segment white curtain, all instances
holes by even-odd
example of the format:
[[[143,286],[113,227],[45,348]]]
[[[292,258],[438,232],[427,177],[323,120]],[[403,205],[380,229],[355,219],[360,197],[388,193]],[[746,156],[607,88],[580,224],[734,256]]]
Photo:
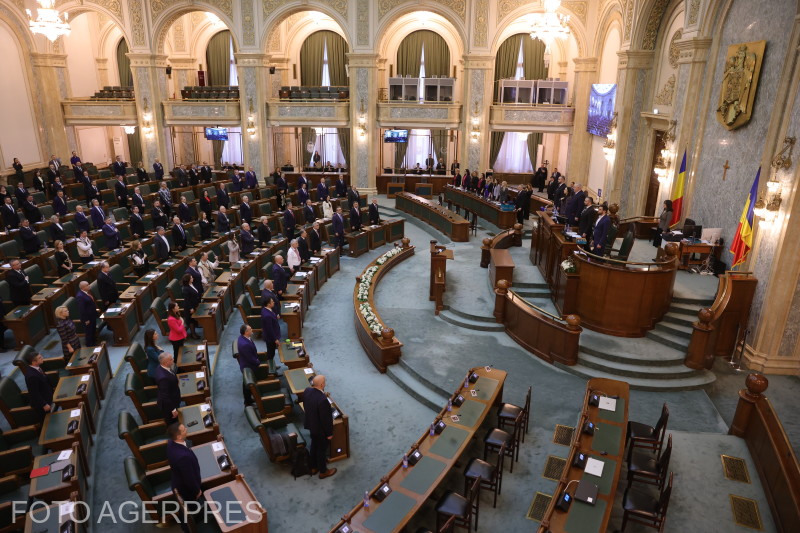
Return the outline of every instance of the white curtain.
[[[432,154],[435,166],[437,162],[437,157],[432,147],[431,140],[431,131],[428,129],[414,129],[409,132],[409,139],[406,154],[407,168],[414,168],[418,162],[423,169],[426,168],[425,164],[428,154]],[[420,103],[424,101],[424,80],[426,75],[425,68],[425,52],[423,43],[421,50],[418,93]]]
[[[238,164],[243,164],[242,142],[241,127],[230,127],[228,130],[228,141],[224,142],[221,161],[228,162]]]
[[[314,148],[309,155],[308,166],[313,166],[313,155],[315,151],[320,153],[323,166],[329,161],[335,165],[344,165],[345,159],[338,138],[338,130],[335,128],[316,128],[316,139]],[[327,40],[324,45],[323,56],[322,86],[331,86],[330,79],[328,56]]]
[[[524,80],[524,63],[523,44],[523,40],[520,40],[520,46],[518,54],[518,60],[515,75],[516,80]]]
[[[493,170],[497,172],[510,173],[531,173],[533,170],[528,151],[527,142],[528,134],[521,132],[507,132],[504,137],[497,159],[494,165]]]
[[[238,86],[238,73],[235,62],[234,55],[233,41],[231,37],[230,42],[230,53],[229,62],[230,66],[229,77],[229,86]]]

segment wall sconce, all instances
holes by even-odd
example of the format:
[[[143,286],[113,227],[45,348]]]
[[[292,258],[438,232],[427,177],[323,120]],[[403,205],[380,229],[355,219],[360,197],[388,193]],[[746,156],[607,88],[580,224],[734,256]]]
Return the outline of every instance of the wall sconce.
[[[367,133],[367,121],[365,105],[363,97],[360,101],[359,110],[357,119],[357,123],[358,135],[361,140],[365,140]]]
[[[143,101],[142,127],[142,131],[148,139],[152,138],[153,134],[152,119],[152,115],[149,109],[148,102],[146,98]]]
[[[249,101],[249,113],[247,125],[246,130],[248,134],[253,138],[256,134],[255,117],[252,102],[252,97]]]
[[[782,201],[782,184],[777,178],[777,172],[791,168],[793,148],[796,142],[796,137],[785,137],[783,147],[773,158],[771,165],[772,170],[767,185],[766,199],[762,193],[754,208],[754,215],[760,218],[769,226],[777,217]]]
[[[613,161],[615,157],[617,134],[616,130],[617,124],[617,113],[614,112],[607,136],[607,139],[603,146],[603,151],[606,158],[609,163]]]
[[[662,136],[665,146],[661,151],[654,168],[654,172],[656,173],[658,180],[662,185],[666,183],[669,170],[671,166],[674,155],[673,146],[675,138],[676,120],[670,121],[668,130]]]
[[[121,125],[121,126],[123,130],[127,135],[131,135],[135,133],[136,127],[135,125]]]
[[[476,100],[472,114],[471,123],[471,131],[470,133],[472,142],[477,142],[480,136],[480,123],[479,108],[478,103]]]

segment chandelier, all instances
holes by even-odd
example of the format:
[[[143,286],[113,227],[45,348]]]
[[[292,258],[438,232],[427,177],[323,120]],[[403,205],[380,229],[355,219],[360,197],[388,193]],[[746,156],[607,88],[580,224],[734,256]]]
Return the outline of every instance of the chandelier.
[[[64,20],[62,21],[58,10],[54,8],[55,0],[38,0],[37,17],[34,21],[30,8],[25,10],[30,19],[29,25],[31,32],[35,34],[39,33],[46,36],[52,43],[61,36],[70,34],[71,28],[67,22],[68,14],[64,12]]]
[[[544,0],[544,4],[545,12],[533,14],[531,20],[531,28],[530,35],[532,39],[538,39],[544,42],[548,49],[553,42],[557,39],[564,39],[569,36],[570,30],[568,26],[570,18],[568,15],[563,15],[556,12],[561,4],[561,0]]]

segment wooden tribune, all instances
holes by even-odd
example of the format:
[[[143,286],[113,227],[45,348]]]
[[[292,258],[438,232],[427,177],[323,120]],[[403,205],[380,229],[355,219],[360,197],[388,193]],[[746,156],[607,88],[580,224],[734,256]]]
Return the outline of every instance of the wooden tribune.
[[[402,238],[402,251],[388,259],[380,267],[375,274],[369,287],[368,293],[365,301],[359,300],[359,288],[363,274],[357,277],[353,295],[355,327],[357,335],[361,344],[371,361],[381,373],[385,373],[388,365],[395,364],[399,361],[402,344],[394,335],[394,330],[388,327],[384,327],[379,335],[371,330],[367,321],[361,312],[361,304],[367,303],[378,321],[385,326],[384,321],[380,317],[375,308],[374,294],[378,281],[394,266],[415,254],[415,248],[409,245],[409,238]],[[368,265],[364,271],[376,265],[380,257]]]
[[[470,225],[469,221],[463,217],[429,200],[407,192],[401,192],[396,195],[396,208],[412,215],[426,222],[450,237],[454,242],[468,242]]]
[[[485,199],[475,194],[470,193],[448,184],[444,189],[444,198],[449,208],[453,204],[475,214],[502,229],[512,228],[516,222],[516,213],[513,211],[508,211],[502,210],[499,204]]]
[[[431,258],[430,277],[429,300],[435,302],[435,313],[437,316],[444,306],[443,301],[443,295],[446,290],[446,261],[455,259],[453,250],[437,244],[437,240],[430,240],[431,247],[430,250]]]

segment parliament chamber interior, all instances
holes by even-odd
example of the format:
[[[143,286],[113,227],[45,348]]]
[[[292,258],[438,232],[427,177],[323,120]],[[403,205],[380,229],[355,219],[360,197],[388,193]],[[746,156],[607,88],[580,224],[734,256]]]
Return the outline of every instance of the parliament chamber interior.
[[[797,137],[800,133],[800,3],[793,0],[303,0],[0,0],[0,218],[0,532],[213,532],[446,533],[457,531],[565,533],[800,531],[800,326],[800,239],[789,221],[800,213]]]

